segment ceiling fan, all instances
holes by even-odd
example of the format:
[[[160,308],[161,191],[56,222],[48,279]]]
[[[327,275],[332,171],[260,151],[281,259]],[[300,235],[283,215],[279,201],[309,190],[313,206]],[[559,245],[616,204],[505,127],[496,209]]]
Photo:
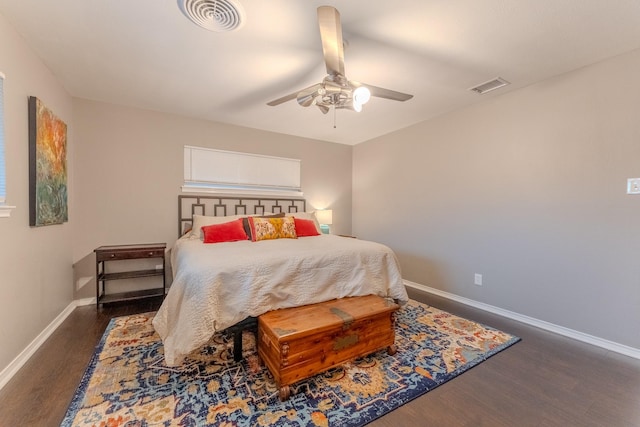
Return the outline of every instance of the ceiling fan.
[[[344,64],[344,49],[340,16],[339,12],[332,6],[322,6],[317,9],[319,26],[325,64],[328,73],[321,83],[316,84],[267,103],[270,106],[275,106],[296,98],[301,106],[308,107],[315,104],[325,115],[332,106],[336,109],[349,109],[359,112],[371,96],[400,101],[405,101],[411,99],[413,95],[403,93],[370,85],[347,79],[345,75]]]

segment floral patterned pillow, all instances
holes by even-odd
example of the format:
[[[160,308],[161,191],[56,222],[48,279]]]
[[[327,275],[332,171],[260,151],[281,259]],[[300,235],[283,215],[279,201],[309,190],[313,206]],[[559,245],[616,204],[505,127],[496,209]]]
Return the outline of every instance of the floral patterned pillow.
[[[251,228],[251,235],[252,241],[256,241],[283,238],[297,238],[294,219],[293,217],[271,218],[267,218],[249,217],[249,221]]]

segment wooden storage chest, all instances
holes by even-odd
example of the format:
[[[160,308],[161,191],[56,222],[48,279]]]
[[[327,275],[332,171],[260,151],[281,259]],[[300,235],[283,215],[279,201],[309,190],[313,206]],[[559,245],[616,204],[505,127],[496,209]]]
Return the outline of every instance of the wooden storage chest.
[[[289,399],[291,384],[314,375],[348,361],[385,348],[391,354],[396,353],[393,313],[399,308],[397,304],[375,295],[344,298],[305,306],[271,311],[258,317],[258,354],[273,375],[279,388],[279,396],[282,401]]]

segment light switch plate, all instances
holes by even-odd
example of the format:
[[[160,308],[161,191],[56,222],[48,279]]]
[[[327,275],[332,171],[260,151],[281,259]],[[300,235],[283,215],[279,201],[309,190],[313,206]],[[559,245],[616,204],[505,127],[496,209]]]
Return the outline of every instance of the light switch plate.
[[[630,178],[629,180],[628,178],[627,190],[627,194],[640,194],[640,178]]]

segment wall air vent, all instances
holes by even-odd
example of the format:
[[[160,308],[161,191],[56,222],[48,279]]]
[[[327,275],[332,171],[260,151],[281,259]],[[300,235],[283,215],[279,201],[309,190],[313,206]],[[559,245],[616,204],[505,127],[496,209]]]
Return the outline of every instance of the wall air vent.
[[[229,32],[240,28],[244,22],[244,10],[239,2],[232,0],[178,0],[178,4],[180,9],[184,14],[188,18],[197,25],[208,30],[218,32]]]
[[[481,84],[471,88],[469,90],[473,91],[479,94],[484,94],[491,91],[505,86],[509,84],[509,82],[499,77]]]

